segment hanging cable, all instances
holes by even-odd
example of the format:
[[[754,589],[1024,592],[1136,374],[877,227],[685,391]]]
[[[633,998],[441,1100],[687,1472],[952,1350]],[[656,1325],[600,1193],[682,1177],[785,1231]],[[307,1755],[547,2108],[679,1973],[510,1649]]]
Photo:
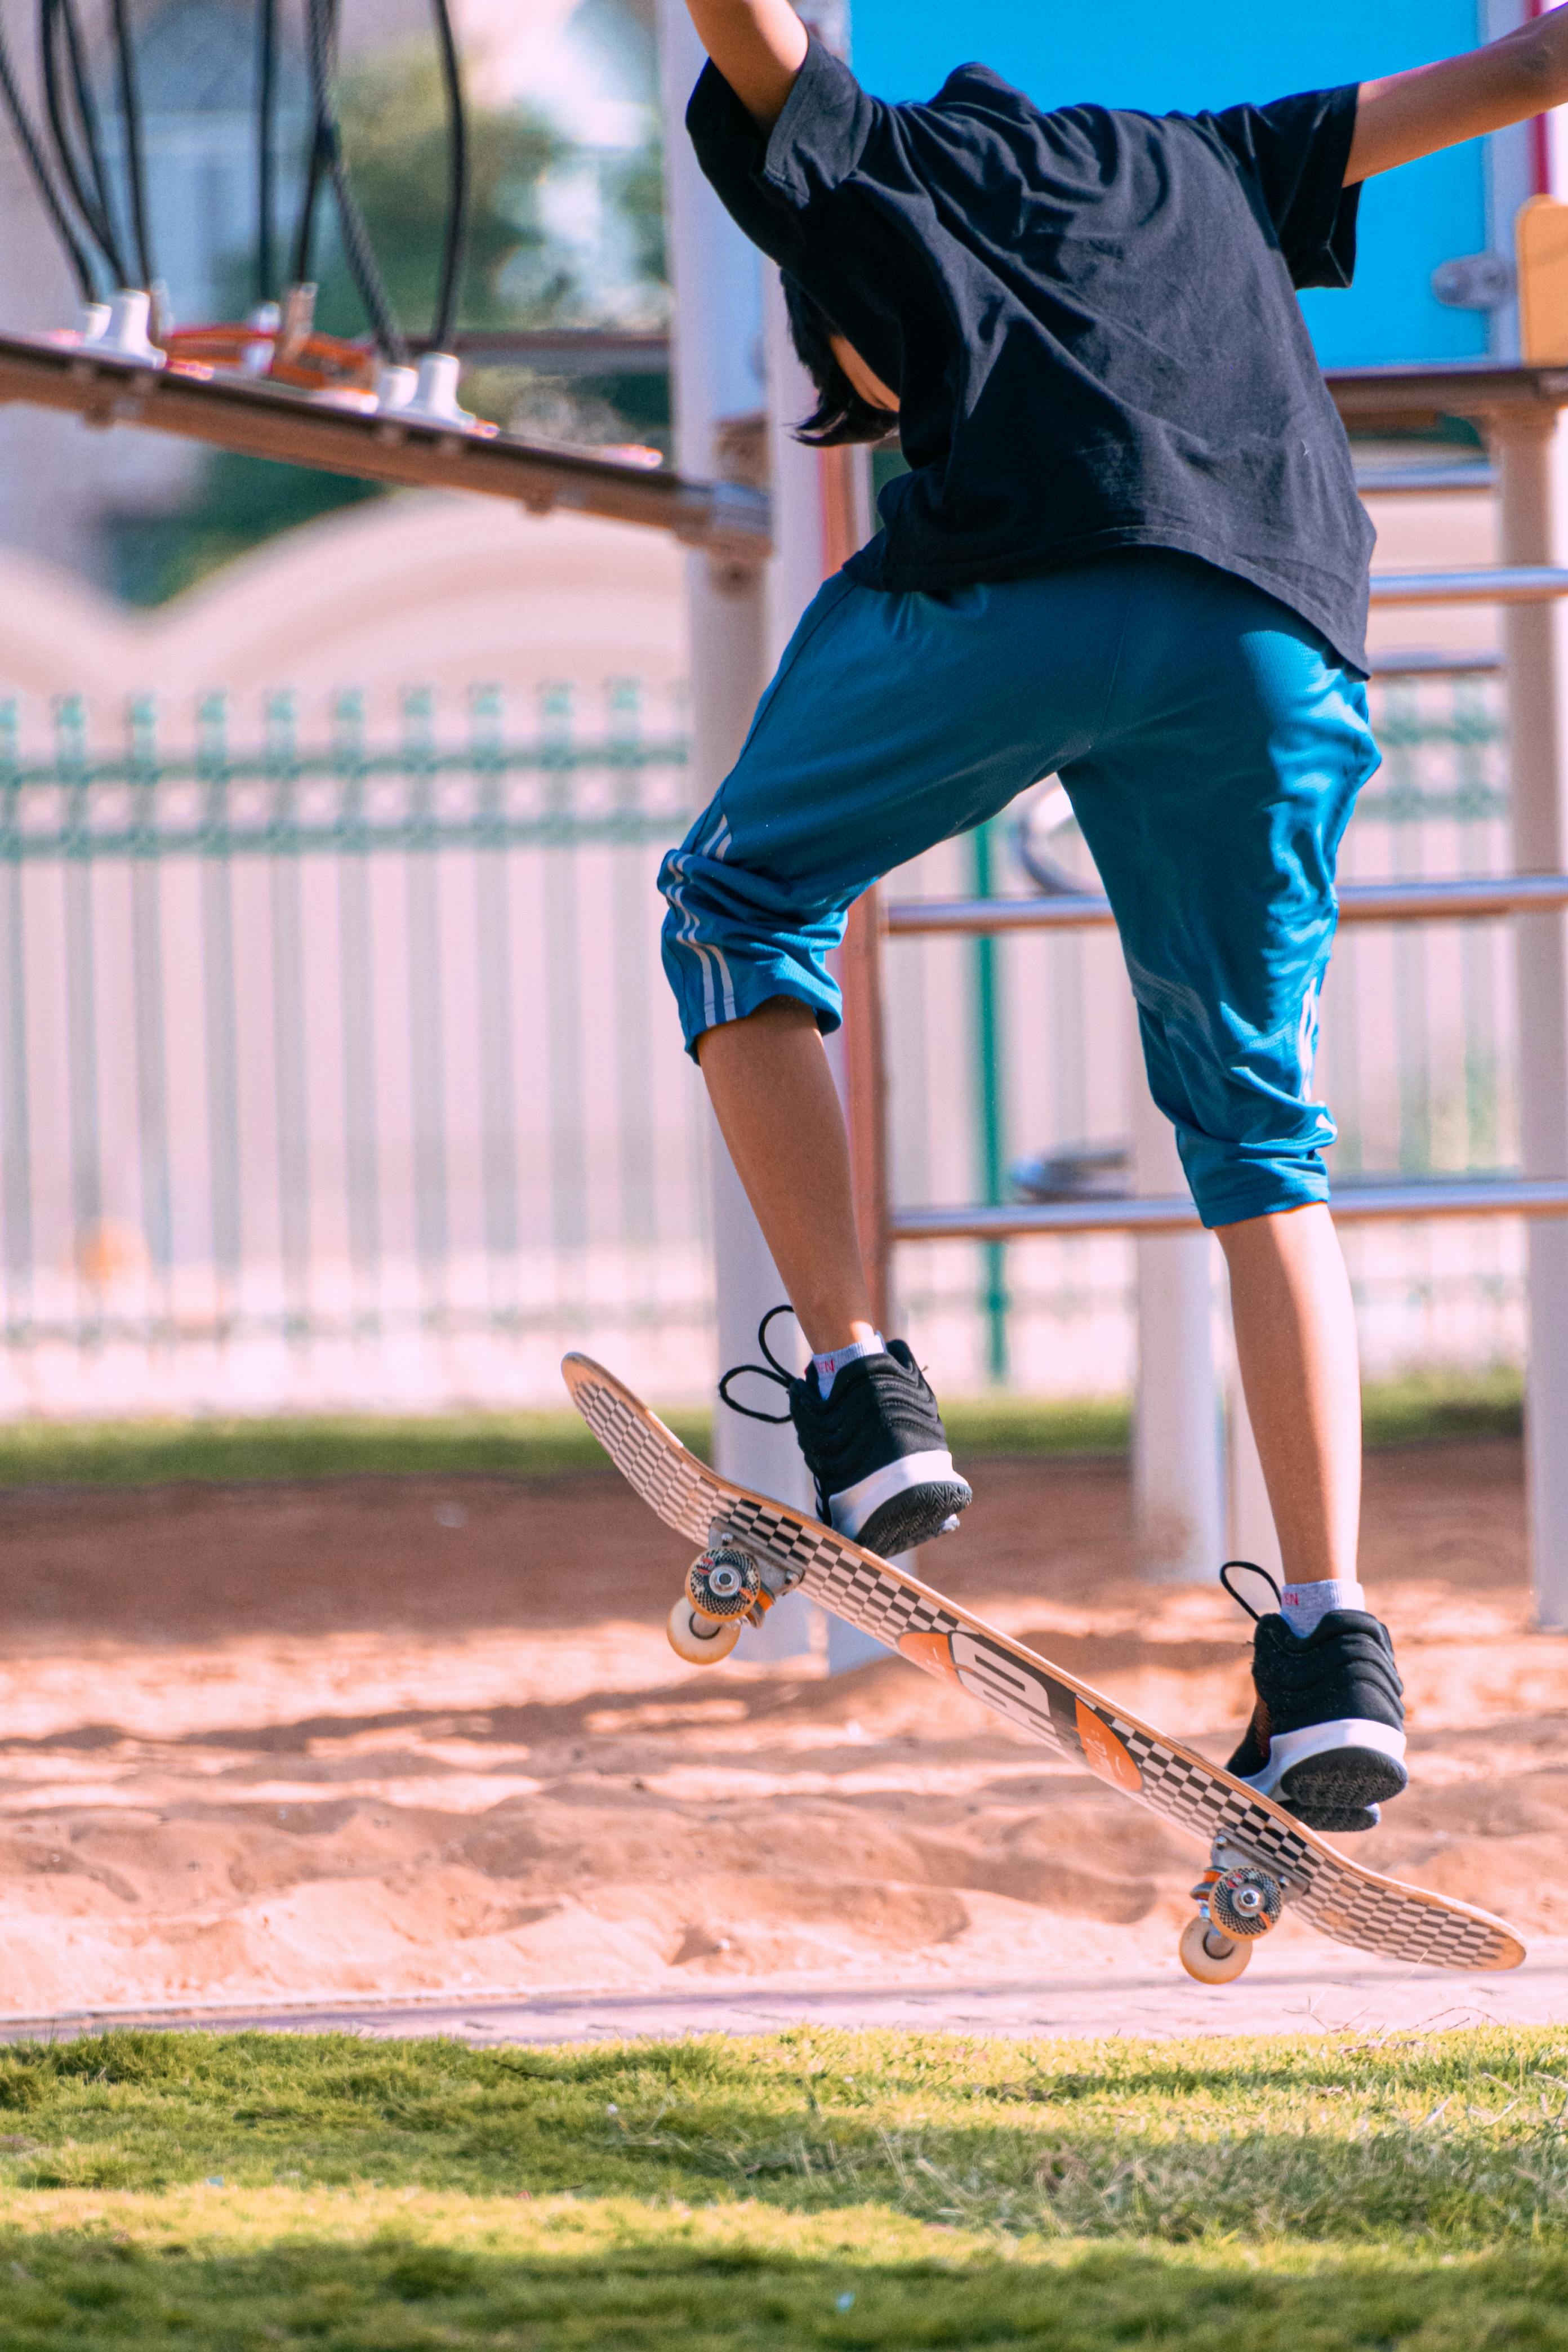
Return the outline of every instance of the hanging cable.
[[[112,12],[130,215],[142,287],[151,289],[156,276],[149,228],[142,131],[142,113],[127,0],[112,0]]]
[[[108,247],[112,248],[121,284],[129,284],[130,278],[113,206],[100,119],[88,64],[87,44],[78,12],[77,0],[58,0],[58,17],[64,29],[75,108],[90,173],[97,209]]]
[[[432,331],[433,347],[440,352],[448,349],[458,313],[468,232],[468,192],[467,121],[460,60],[451,19],[449,0],[434,0],[437,34],[450,128],[447,215]]]
[[[364,223],[348,180],[331,96],[336,31],[334,0],[307,0],[308,52],[315,129],[298,258],[303,257],[307,270],[296,272],[296,283],[304,283],[309,263],[310,231],[321,178],[331,179],[345,258],[371,326],[376,346],[389,364],[406,365],[406,345],[394,316]]]
[[[62,203],[36,129],[25,105],[3,27],[0,22],[0,91],[14,131],[45,207],[68,257],[84,304],[95,303],[99,292],[89,255]]]
[[[277,88],[278,12],[277,0],[259,0],[257,77],[257,194],[258,217],[255,299],[258,306],[273,300],[276,289],[274,220],[274,190]]]
[[[105,182],[97,123],[68,0],[40,0],[39,45],[47,116],[58,168],[89,236],[100,249],[116,286],[127,283],[127,275],[112,223],[104,202]],[[68,119],[59,51],[62,37],[76,100],[80,131],[86,151],[85,163],[79,158]]]

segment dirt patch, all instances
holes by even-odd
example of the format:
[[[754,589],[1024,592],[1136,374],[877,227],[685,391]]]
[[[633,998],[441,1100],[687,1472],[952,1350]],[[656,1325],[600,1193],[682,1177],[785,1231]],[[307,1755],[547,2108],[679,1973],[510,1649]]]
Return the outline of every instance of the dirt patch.
[[[14,1493],[0,1496],[0,1900],[10,2013],[85,2004],[544,1986],[646,1988],[751,1976],[905,1981],[1018,1979],[1168,1958],[1198,1849],[946,1688],[892,1659],[833,1681],[792,1667],[683,1668],[661,1632],[687,1554],[611,1474],[581,1473],[523,1486],[489,1477],[322,1482],[304,1486]],[[1530,1631],[1519,1448],[1496,1440],[1374,1456],[1368,1474],[1366,1582],[1395,1633],[1411,1701],[1415,1785],[1357,1855],[1506,1912],[1535,1933],[1568,1933],[1568,1643]],[[1131,1576],[1127,1485],[1117,1465],[982,1463],[964,1532],[924,1562],[942,1588],[1158,1723],[1224,1757],[1247,1708],[1247,1625],[1217,1589],[1143,1588]]]

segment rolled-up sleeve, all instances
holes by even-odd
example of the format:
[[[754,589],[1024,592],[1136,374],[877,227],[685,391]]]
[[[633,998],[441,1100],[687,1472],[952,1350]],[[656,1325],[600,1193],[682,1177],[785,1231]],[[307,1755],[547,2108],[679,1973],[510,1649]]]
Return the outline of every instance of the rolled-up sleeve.
[[[817,204],[838,189],[858,167],[880,107],[863,90],[851,71],[814,36],[783,111],[770,133],[763,133],[717,68],[710,62],[697,83],[685,118],[700,168],[743,233],[784,267],[798,255],[807,217]]]
[[[1239,105],[1208,119],[1261,196],[1295,287],[1349,288],[1354,272],[1356,224],[1360,189],[1343,184],[1355,127],[1358,85],[1299,94],[1259,107]]]

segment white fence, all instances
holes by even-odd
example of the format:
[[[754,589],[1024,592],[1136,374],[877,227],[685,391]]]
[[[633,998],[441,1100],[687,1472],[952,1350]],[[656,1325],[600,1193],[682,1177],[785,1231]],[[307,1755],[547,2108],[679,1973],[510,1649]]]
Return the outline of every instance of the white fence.
[[[703,1106],[658,966],[657,862],[689,816],[683,715],[624,684],[584,709],[561,688],[521,715],[481,690],[459,711],[411,694],[396,741],[372,739],[354,697],[299,720],[283,696],[252,714],[204,706],[190,756],[162,757],[150,708],[127,721],[63,703],[45,740],[0,710],[0,1230],[5,1289],[0,1412],[11,1415],[556,1403],[562,1349],[585,1345],[658,1398],[700,1396],[714,1374]],[[894,1181],[900,1202],[1003,1198],[1014,1159],[1125,1134],[1130,1077],[1115,940],[1097,937],[896,942],[889,947]],[[1341,1121],[1340,1170],[1399,1172],[1507,1168],[1516,1159],[1509,929],[1502,922],[1346,938],[1325,997],[1322,1083]],[[1078,1394],[1129,1381],[1128,1244],[1110,1238],[902,1251],[904,1319],[942,1385]],[[1362,876],[1505,870],[1506,769],[1496,686],[1473,679],[1383,688],[1378,712],[1386,761],[1351,830],[1344,870]],[[1350,1237],[1369,1365],[1489,1362],[1522,1349],[1518,1228],[1437,1224]],[[1024,887],[1006,822],[923,858],[896,883],[900,895]]]

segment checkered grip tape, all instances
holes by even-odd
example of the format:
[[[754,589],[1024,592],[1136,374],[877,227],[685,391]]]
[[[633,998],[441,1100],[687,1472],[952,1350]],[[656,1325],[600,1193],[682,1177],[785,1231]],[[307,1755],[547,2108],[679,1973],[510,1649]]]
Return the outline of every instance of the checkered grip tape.
[[[909,1635],[936,1635],[944,1645],[960,1637],[953,1661],[970,1694],[1079,1764],[1084,1761],[1080,1739],[1062,1727],[1074,1720],[1079,1693],[1028,1652],[971,1622],[834,1532],[785,1508],[731,1488],[684,1450],[629,1394],[584,1359],[568,1358],[566,1374],[574,1401],[593,1432],[634,1488],[665,1522],[700,1545],[708,1543],[715,1524],[783,1569],[800,1571],[803,1589],[825,1607],[894,1649]],[[1213,1766],[1087,1694],[1085,1701],[1138,1768],[1141,1801],[1208,1844],[1217,1833],[1234,1837],[1252,1859],[1273,1864],[1294,1884],[1296,1907],[1321,1933],[1357,1948],[1413,1963],[1471,1969],[1514,1966],[1520,1947],[1502,1925],[1365,1872],[1306,1836],[1285,1817],[1222,1778]],[[918,1643],[905,1654],[945,1676],[949,1666],[921,1656]]]

